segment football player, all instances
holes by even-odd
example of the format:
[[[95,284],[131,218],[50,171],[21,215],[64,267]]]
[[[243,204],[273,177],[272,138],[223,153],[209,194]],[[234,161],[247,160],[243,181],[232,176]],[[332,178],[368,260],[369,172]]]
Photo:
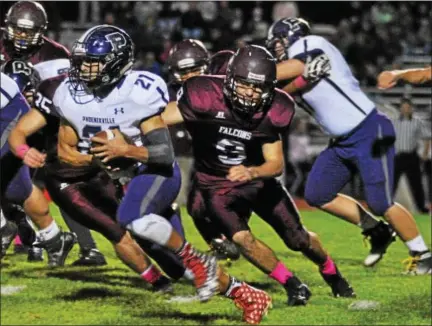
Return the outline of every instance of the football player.
[[[209,215],[220,225],[226,236],[240,247],[243,254],[251,263],[284,286],[288,294],[288,305],[305,305],[311,294],[310,290],[278,259],[272,249],[253,235],[248,226],[249,217],[253,211],[270,224],[289,248],[301,252],[319,266],[319,271],[326,282],[330,285],[335,296],[352,297],[354,292],[347,282],[341,275],[333,261],[323,249],[317,236],[303,227],[295,205],[286,191],[275,178],[282,171],[283,159],[280,135],[287,131],[294,113],[294,102],[285,92],[275,89],[276,79],[276,62],[266,49],[253,45],[239,49],[230,61],[226,76],[196,76],[184,82],[179,94],[178,102],[170,102],[162,116],[168,125],[184,122],[192,137],[196,171],[193,191],[201,191]]]
[[[26,66],[29,62],[37,72],[39,79],[33,81],[33,87],[24,88],[24,94],[30,105],[33,106],[34,88],[41,81],[52,78],[66,72],[69,67],[69,51],[63,46],[44,35],[48,25],[47,15],[42,5],[34,1],[19,1],[12,5],[5,16],[5,28],[0,30],[0,51],[1,61],[7,61],[5,68],[9,75],[24,75],[32,71]],[[88,265],[97,266],[106,264],[105,258],[98,250],[89,230],[76,222],[60,210],[63,217],[70,230],[77,235],[80,248],[80,258],[73,263],[73,265]],[[43,133],[49,128],[45,128],[45,130],[33,135],[30,144],[34,144],[39,150],[45,142]],[[41,252],[36,252],[37,248],[29,247],[29,260],[41,260]],[[31,175],[35,183],[44,183],[41,179],[43,174],[31,169]],[[19,209],[16,208],[8,211],[13,215],[22,215]],[[24,232],[29,229],[24,222],[19,225],[23,226]],[[29,239],[21,239],[25,242]]]
[[[267,46],[275,52],[281,62],[278,66],[278,80],[295,79],[284,88],[287,92],[298,91],[298,103],[315,118],[321,127],[332,137],[329,147],[322,152],[316,160],[308,177],[305,192],[305,199],[310,204],[362,228],[363,234],[370,237],[371,251],[364,261],[364,266],[372,266],[380,260],[388,247],[394,239],[394,230],[409,249],[410,261],[407,272],[415,274],[430,274],[432,269],[432,256],[421,235],[412,214],[393,200],[394,149],[395,133],[392,123],[388,118],[378,112],[373,102],[364,94],[339,50],[322,37],[310,34],[309,24],[301,18],[285,18],[274,23],[269,30]],[[378,220],[354,199],[339,193],[352,177],[354,171],[358,171],[364,184],[366,201],[370,210],[377,216],[383,216],[391,225]],[[327,58],[331,67],[328,75],[312,83],[304,79],[305,63],[308,57],[317,58]]]
[[[17,84],[9,77],[1,72],[1,84],[0,91],[1,95],[0,120],[0,132],[1,136],[0,153],[0,161],[1,167],[0,171],[1,191],[0,195],[3,201],[5,199],[24,208],[25,213],[29,216],[39,229],[35,245],[46,249],[48,254],[48,263],[52,266],[63,266],[66,258],[76,241],[76,237],[73,233],[61,231],[49,213],[49,208],[48,203],[40,189],[32,185],[28,167],[22,164],[18,158],[14,156],[7,142],[8,136],[12,129],[16,124],[20,117],[28,111],[29,107],[25,99],[21,94]],[[2,241],[1,256],[2,258],[17,232],[17,228],[13,226],[13,223],[5,223],[4,217],[2,212],[1,216],[2,224],[1,231]],[[20,147],[17,152],[21,152],[24,148]]]
[[[58,117],[49,114],[41,108],[46,106],[42,101],[40,96],[36,96],[35,108],[21,118],[16,127],[11,132],[11,142],[16,144],[18,138],[18,143],[23,144],[22,139],[29,137],[27,145],[30,147],[28,158],[24,157],[24,162],[30,166],[36,168],[38,168],[28,161],[32,154],[33,150],[44,150],[47,154],[47,163],[43,168],[39,169],[43,176],[50,178],[52,174],[51,169],[55,169],[51,163],[57,154],[57,139],[60,121]],[[169,252],[166,252],[159,248],[155,248],[153,244],[143,240],[138,243],[165,270],[170,277],[176,280],[189,275],[180,261]],[[162,276],[156,268],[150,265],[150,269],[152,277],[146,280],[152,284],[154,290],[163,291],[170,291],[171,289],[169,280]],[[95,249],[92,249],[88,255],[82,254],[79,260],[72,264],[77,265],[93,266],[106,264],[103,256],[97,256]],[[47,87],[51,87],[56,80],[64,79],[65,75],[56,78],[43,81],[38,87],[44,89]],[[26,68],[21,70],[32,71],[31,64],[17,61],[9,61],[5,64],[6,68],[15,63],[17,63]],[[79,219],[70,220],[68,224],[76,224],[78,228],[82,228],[88,232],[88,228],[79,223],[82,218],[86,219],[87,215],[84,215]],[[64,202],[58,202],[54,193],[50,193],[62,212],[65,206]],[[23,77],[18,78],[18,74],[11,74],[21,85],[25,81]],[[33,138],[35,133],[42,133],[42,138],[38,137],[35,142]],[[89,215],[92,210],[86,211]],[[120,190],[118,193],[121,198]],[[119,224],[115,227],[120,228]],[[118,199],[113,199],[114,202]],[[143,277],[149,274],[148,272]]]
[[[40,88],[40,109],[62,118],[58,138],[58,159],[52,164],[58,166],[47,180],[47,189],[54,189],[52,198],[65,204],[70,212],[89,210],[72,216],[89,216],[82,222],[98,230],[113,242],[119,256],[137,272],[146,273],[142,259],[133,259],[144,254],[133,249],[128,230],[136,236],[156,243],[171,250],[192,273],[200,300],[205,302],[218,292],[234,300],[237,306],[244,310],[244,321],[258,323],[271,305],[271,298],[263,291],[251,287],[243,282],[239,282],[219,269],[215,259],[199,253],[172,228],[171,224],[160,215],[175,199],[180,186],[180,173],[175,161],[169,133],[159,115],[168,101],[167,86],[159,76],[143,71],[132,71],[134,46],[130,36],[119,28],[108,25],[100,25],[90,29],[76,42],[72,51],[71,68],[68,78],[52,80],[50,87]],[[113,199],[113,184],[107,173],[113,178],[131,178],[125,195],[118,207]],[[107,138],[94,136],[103,130],[109,130],[111,126],[113,137]],[[117,220],[126,230],[118,228],[113,220],[116,216]],[[124,168],[119,170],[113,168],[121,162]],[[81,205],[71,205],[71,198]],[[92,143],[101,144],[90,149]],[[125,137],[131,140],[134,144],[127,143]],[[32,157],[40,155],[34,151]],[[151,271],[146,277],[152,277]]]
[[[169,101],[175,101],[179,90],[183,82],[191,77],[211,73],[208,68],[211,66],[215,67],[219,64],[218,55],[214,61],[214,55],[211,59],[208,52],[202,41],[191,39],[186,39],[174,45],[170,51],[167,61],[167,65],[172,81],[168,83]],[[224,259],[235,260],[239,258],[240,254],[238,248],[221,233],[218,227],[211,222],[204,210],[205,208],[200,194],[196,192],[189,192],[188,205],[188,213],[193,219],[195,225],[202,236],[218,259]],[[177,124],[169,127],[170,132],[173,137],[179,133],[185,135],[182,139],[175,138],[174,147],[177,157],[182,149],[187,149],[190,153],[190,138],[189,134],[185,128],[184,124]],[[191,209],[191,205],[197,207],[201,207],[203,210]]]
[[[225,75],[226,73],[229,61],[234,54],[234,51],[228,50],[222,50],[218,52],[211,56],[208,70],[208,74],[213,75]]]

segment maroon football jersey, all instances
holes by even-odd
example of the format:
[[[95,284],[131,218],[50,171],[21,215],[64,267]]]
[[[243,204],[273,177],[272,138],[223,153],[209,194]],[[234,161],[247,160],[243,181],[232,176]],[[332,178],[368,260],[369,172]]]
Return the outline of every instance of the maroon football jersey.
[[[196,171],[218,177],[225,177],[231,167],[238,165],[251,166],[259,166],[265,162],[262,151],[263,144],[272,143],[281,139],[280,135],[289,127],[294,113],[294,100],[286,93],[277,89],[271,104],[266,111],[255,114],[256,125],[255,129],[247,129],[237,122],[228,106],[223,93],[224,78],[220,76],[210,76],[206,75],[190,78],[183,84],[182,93],[178,101],[178,106],[184,119],[186,126],[192,137]]]
[[[191,156],[192,154],[191,138],[183,122],[179,124],[168,126],[170,132],[175,153],[176,156]],[[176,101],[178,92],[181,87],[181,84],[175,82],[171,82],[166,86],[168,86],[169,100],[172,101]]]

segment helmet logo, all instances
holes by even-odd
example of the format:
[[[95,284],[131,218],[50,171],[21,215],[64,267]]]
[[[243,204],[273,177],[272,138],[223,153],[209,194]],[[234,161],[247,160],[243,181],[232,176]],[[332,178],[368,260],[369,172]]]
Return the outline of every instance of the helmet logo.
[[[187,67],[191,66],[195,64],[195,60],[192,58],[184,58],[186,59],[179,60],[178,63],[179,68]]]
[[[300,25],[298,21],[291,18],[287,18],[282,21],[282,22],[287,25],[288,25],[291,32],[296,32],[300,30]]]
[[[113,48],[113,50],[117,51],[121,49],[127,45],[127,43],[126,38],[122,34],[118,32],[116,32],[109,34],[105,35],[105,37],[111,44]]]
[[[17,26],[21,28],[33,28],[35,24],[34,23],[33,21],[26,19],[22,18],[17,20]]]
[[[261,82],[264,82],[265,80],[265,75],[257,74],[250,72],[249,72],[247,76],[247,79],[254,80]]]

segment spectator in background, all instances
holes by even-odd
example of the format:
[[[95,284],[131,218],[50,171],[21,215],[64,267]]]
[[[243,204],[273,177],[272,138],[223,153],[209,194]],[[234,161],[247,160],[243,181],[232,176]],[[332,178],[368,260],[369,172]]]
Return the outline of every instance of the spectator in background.
[[[290,193],[298,197],[303,197],[305,183],[308,174],[311,168],[311,150],[310,145],[311,137],[308,132],[308,121],[305,119],[298,119],[293,132],[289,136],[289,141],[288,160],[294,173],[294,179],[289,188]]]
[[[269,27],[269,24],[265,21],[263,19],[263,10],[260,6],[256,6],[252,11],[252,18],[247,25],[247,31],[250,36],[251,36],[252,40],[253,43],[258,44],[262,42],[266,39]]]
[[[396,145],[394,190],[396,192],[399,180],[402,174],[406,174],[416,205],[419,211],[423,213],[429,212],[425,205],[425,197],[422,180],[421,167],[421,160],[426,161],[429,156],[430,148],[431,132],[423,123],[423,121],[413,116],[413,106],[409,99],[405,98],[401,100],[400,114],[400,118],[393,120],[396,133]],[[424,142],[424,146],[421,159],[418,154],[418,142],[421,138]]]
[[[387,24],[393,21],[393,20],[395,16],[395,11],[391,4],[390,4],[386,2],[378,2],[372,6],[371,10],[372,18],[375,24]]]
[[[299,11],[296,2],[286,1],[280,1],[282,2],[277,2],[273,7],[272,16],[273,22],[285,17],[299,17]]]
[[[136,60],[134,65],[134,69],[139,70],[143,70],[151,72],[157,75],[162,76],[162,70],[161,66],[157,60],[156,61],[156,56],[154,52],[148,51],[150,52],[139,52],[137,56],[137,60]]]
[[[354,35],[352,31],[352,27],[350,22],[348,19],[344,19],[342,20],[341,20],[338,27],[337,32],[336,40],[338,40],[338,47],[343,54],[346,55],[349,48],[354,43],[355,39]]]
[[[208,24],[212,25],[214,22],[217,16],[218,11],[217,4],[215,1],[203,1],[198,3],[198,8],[200,11],[205,22]]]
[[[98,24],[100,20],[100,3],[97,1],[79,1],[79,12],[78,23],[82,25],[83,24],[89,22],[89,21],[95,24]],[[89,18],[89,14],[90,12],[90,16]]]
[[[203,18],[201,13],[198,8],[198,3],[191,1],[189,4],[189,10],[182,15],[180,21],[181,28],[182,32],[183,39],[199,39],[201,40],[205,38],[207,34],[207,25]]]
[[[135,22],[135,26],[130,30],[130,34],[136,46],[137,52],[144,52],[142,53],[153,52],[157,58],[163,50],[163,40],[161,37],[161,33],[157,25],[159,14],[162,8],[161,4],[153,1],[154,2],[136,2],[133,9],[133,14]],[[142,61],[146,63],[146,60]]]

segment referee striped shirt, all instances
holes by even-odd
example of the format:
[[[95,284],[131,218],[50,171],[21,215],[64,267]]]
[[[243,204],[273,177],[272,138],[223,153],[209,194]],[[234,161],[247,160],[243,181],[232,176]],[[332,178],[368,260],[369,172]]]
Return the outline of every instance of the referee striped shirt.
[[[404,153],[409,153],[416,152],[417,150],[418,141],[422,139],[431,139],[431,132],[425,122],[416,117],[407,118],[403,117],[399,117],[399,118],[393,121],[395,129],[396,135],[396,141],[395,145],[397,154]]]

